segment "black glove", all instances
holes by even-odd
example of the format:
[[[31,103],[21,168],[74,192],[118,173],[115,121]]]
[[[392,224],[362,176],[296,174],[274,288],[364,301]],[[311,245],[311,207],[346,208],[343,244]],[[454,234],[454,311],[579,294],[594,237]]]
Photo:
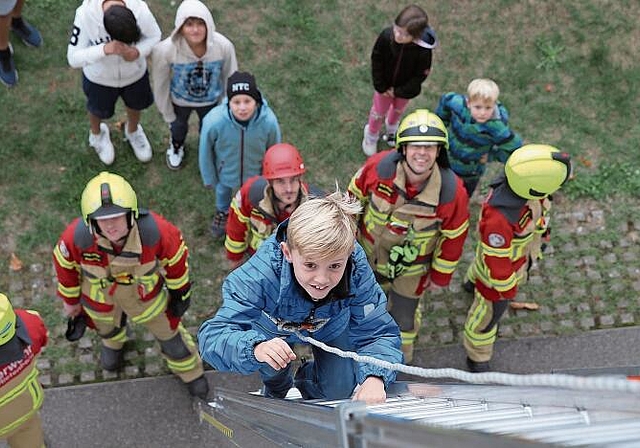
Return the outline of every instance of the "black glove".
[[[189,288],[181,290],[169,290],[170,300],[169,298],[168,309],[172,315],[179,318],[183,316],[190,306],[190,292]]]
[[[87,325],[85,316],[82,312],[74,317],[69,317],[67,321],[67,329],[65,333],[65,337],[68,341],[73,342],[78,340],[84,335]]]

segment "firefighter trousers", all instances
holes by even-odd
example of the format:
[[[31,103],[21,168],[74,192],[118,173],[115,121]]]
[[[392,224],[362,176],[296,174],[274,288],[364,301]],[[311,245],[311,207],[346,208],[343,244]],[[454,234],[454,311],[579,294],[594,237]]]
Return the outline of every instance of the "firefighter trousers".
[[[35,412],[30,418],[17,428],[3,437],[11,448],[36,448],[45,447],[44,437],[43,433],[41,420],[39,412]]]
[[[180,322],[176,328],[172,328],[170,320],[164,311],[150,319],[139,323],[147,328],[154,336],[161,346],[161,353],[167,364],[168,368],[184,382],[188,383],[202,376],[204,372],[202,362],[193,338]],[[110,314],[113,319],[95,319],[95,310],[91,314],[98,333],[102,338],[103,345],[114,350],[121,350],[127,339],[126,316],[120,306],[116,305]]]
[[[490,360],[493,354],[493,350],[494,344],[497,338],[498,322],[506,310],[509,302],[508,300],[503,300],[495,302],[485,299],[476,289],[474,292],[474,300],[468,312],[464,328],[464,333],[463,344],[469,358],[476,362],[486,362]]]

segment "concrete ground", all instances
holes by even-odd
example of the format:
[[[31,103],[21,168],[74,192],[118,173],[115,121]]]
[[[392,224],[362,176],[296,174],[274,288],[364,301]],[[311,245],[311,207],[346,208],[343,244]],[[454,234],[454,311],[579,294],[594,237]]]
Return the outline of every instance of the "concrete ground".
[[[170,447],[194,448],[217,445],[218,436],[209,425],[200,423],[197,410],[185,387],[174,376],[122,380],[73,386],[47,388],[42,415],[49,448]],[[577,372],[587,374],[611,368],[625,374],[638,374],[640,367],[640,327],[600,330],[560,338],[539,337],[498,340],[493,364],[494,370],[515,373]],[[417,351],[415,364],[429,368],[464,368],[464,351],[458,344]],[[249,392],[256,390],[261,385],[258,375],[245,376],[206,371],[210,386]],[[421,380],[406,375],[405,380]]]

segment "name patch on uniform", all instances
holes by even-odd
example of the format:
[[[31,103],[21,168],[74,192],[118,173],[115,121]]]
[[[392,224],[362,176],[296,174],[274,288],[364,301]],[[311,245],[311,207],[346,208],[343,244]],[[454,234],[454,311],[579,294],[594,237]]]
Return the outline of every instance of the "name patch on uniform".
[[[502,247],[505,243],[505,238],[500,234],[495,233],[491,233],[488,237],[488,242],[491,247]]]

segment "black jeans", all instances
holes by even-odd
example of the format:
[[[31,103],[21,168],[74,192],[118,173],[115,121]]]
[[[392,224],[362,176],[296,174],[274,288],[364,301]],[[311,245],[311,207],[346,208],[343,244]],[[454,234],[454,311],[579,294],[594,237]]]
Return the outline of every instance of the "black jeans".
[[[197,113],[199,120],[199,132],[202,125],[202,121],[204,117],[214,106],[214,105],[199,107],[186,107],[173,104],[175,115],[176,113],[176,119],[170,125],[172,144],[176,147],[182,146],[185,142],[188,131],[188,123],[192,110]]]

